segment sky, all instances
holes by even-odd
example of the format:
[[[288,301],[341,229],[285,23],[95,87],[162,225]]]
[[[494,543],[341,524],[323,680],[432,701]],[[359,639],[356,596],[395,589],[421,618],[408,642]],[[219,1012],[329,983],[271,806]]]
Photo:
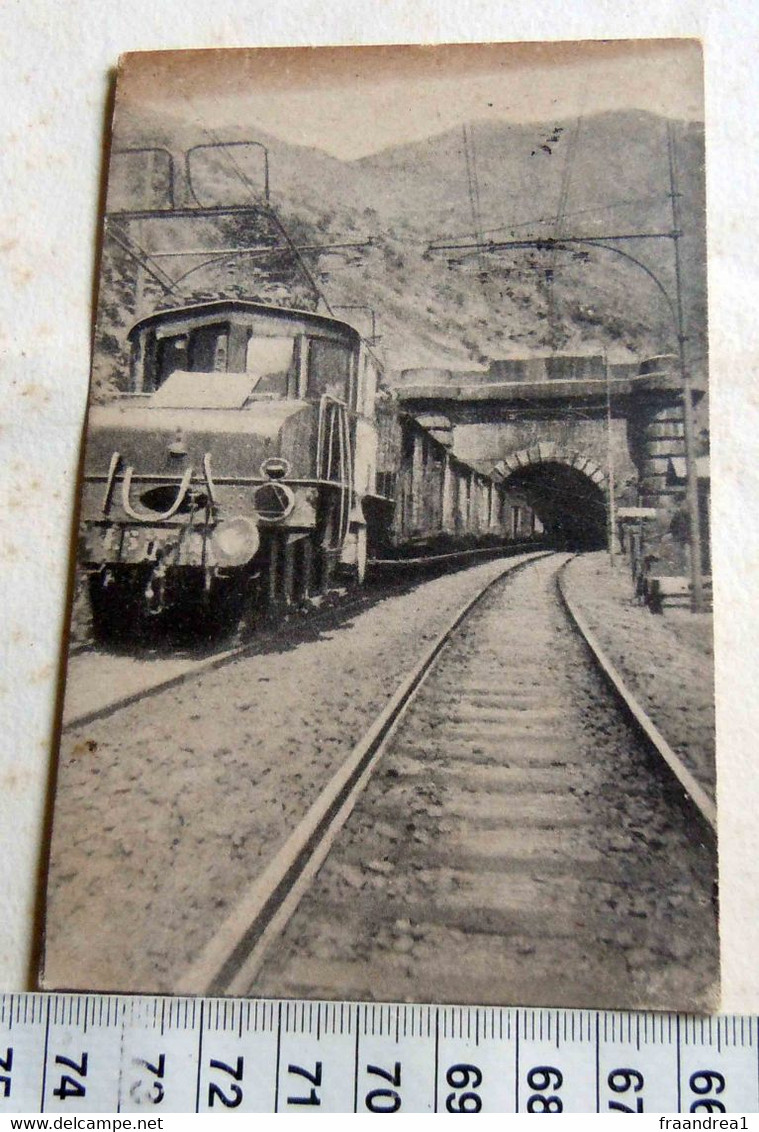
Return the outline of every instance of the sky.
[[[694,40],[640,40],[547,44],[502,44],[431,47],[325,48],[144,53],[123,57],[117,97],[122,105],[142,105],[163,114],[196,117],[206,128],[217,129],[245,120],[287,142],[315,147],[346,161],[438,134],[472,121],[551,122],[607,111],[639,109],[678,119],[703,121],[702,60],[700,45]]]

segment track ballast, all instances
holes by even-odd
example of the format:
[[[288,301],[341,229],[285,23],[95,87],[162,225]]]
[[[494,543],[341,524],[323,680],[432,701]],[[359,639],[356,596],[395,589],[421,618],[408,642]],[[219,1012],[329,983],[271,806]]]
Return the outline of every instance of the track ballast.
[[[417,695],[314,882],[277,943],[250,968],[246,992],[281,995],[574,1005],[588,1002],[633,1008],[687,1001],[704,1010],[713,1005],[717,936],[713,893],[714,859],[688,812],[677,804],[664,772],[610,695],[556,595],[556,574],[563,558],[542,559],[496,584],[452,636]]]

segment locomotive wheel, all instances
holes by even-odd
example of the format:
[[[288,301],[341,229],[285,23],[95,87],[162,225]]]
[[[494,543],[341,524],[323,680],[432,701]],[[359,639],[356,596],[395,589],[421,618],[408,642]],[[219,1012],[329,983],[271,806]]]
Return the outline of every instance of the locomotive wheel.
[[[250,606],[249,596],[251,588],[251,580],[248,572],[240,568],[232,572],[229,577],[214,579],[210,590],[201,592],[185,611],[186,627],[188,634],[205,638],[210,642],[238,628],[246,617]]]
[[[281,532],[272,532],[270,542],[266,574],[268,581],[266,604],[273,615],[293,604],[296,598],[298,583],[298,540],[293,540],[287,531]]]
[[[315,557],[313,535],[308,535],[297,542],[296,589],[296,598],[298,602],[306,602],[315,590],[316,584],[314,573],[314,563]]]
[[[337,507],[335,503],[330,503],[321,531],[316,536],[317,553],[316,558],[319,591],[323,594],[327,594],[336,570],[340,555],[340,548],[334,546],[335,534],[337,527]]]
[[[261,623],[264,616],[267,597],[267,572],[259,567],[253,568],[248,566],[242,568],[237,584],[237,630],[239,634],[246,635],[255,631]]]
[[[282,552],[282,583],[281,588],[282,602],[285,607],[291,606],[295,601],[296,585],[297,544],[285,534]]]
[[[283,598],[287,605],[299,605],[306,601],[316,591],[315,567],[315,547],[313,535],[304,533],[293,538],[287,545],[284,552],[283,585]]]
[[[339,557],[339,550],[322,546],[320,549],[319,566],[319,590],[323,595],[328,593],[332,586],[337,569]]]

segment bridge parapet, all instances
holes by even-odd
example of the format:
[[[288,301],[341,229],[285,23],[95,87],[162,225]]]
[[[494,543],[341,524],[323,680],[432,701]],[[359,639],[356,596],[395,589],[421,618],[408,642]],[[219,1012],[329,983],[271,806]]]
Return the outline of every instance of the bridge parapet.
[[[474,380],[402,385],[396,389],[397,398],[405,406],[419,412],[456,413],[457,406],[478,405],[485,403],[520,406],[526,402],[568,402],[587,401],[590,405],[605,406],[608,389],[611,393],[612,403],[622,407],[623,400],[656,393],[681,395],[682,383],[677,374],[667,370],[657,372],[614,377],[608,382],[604,379],[566,379],[543,381],[478,382]]]

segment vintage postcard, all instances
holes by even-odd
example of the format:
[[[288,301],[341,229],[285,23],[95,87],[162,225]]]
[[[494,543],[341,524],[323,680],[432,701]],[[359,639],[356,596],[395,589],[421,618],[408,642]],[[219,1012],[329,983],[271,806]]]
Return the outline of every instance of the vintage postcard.
[[[710,1011],[718,1006],[719,962],[709,504],[710,500],[702,58],[694,40],[502,45],[178,52],[126,56],[118,67],[65,699],[48,879],[44,988]]]

